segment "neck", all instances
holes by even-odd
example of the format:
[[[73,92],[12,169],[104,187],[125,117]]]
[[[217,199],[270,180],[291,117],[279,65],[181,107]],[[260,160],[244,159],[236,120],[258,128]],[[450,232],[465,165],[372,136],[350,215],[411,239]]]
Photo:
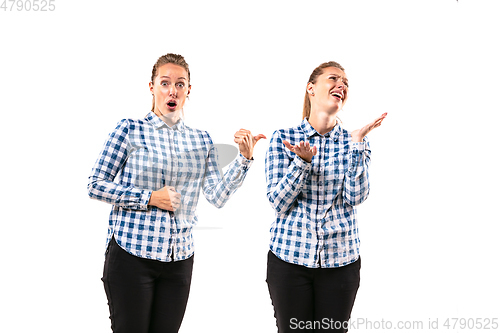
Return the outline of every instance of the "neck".
[[[183,110],[179,110],[171,112],[164,114],[158,110],[155,110],[155,114],[170,127],[174,126],[180,119],[181,111]]]
[[[311,109],[310,116],[308,120],[311,125],[319,134],[323,135],[329,132],[334,128],[337,123],[337,116],[338,110],[335,112],[324,112]]]

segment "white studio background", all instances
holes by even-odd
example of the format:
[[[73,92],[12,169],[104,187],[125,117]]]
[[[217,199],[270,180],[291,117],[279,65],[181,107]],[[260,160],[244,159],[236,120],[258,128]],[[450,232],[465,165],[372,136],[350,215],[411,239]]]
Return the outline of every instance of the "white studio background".
[[[2,269],[0,331],[5,332],[110,332],[109,312],[101,280],[109,205],[89,199],[86,192],[87,178],[107,135],[121,118],[142,118],[152,106],[148,84],[154,62],[160,55],[170,52],[184,55],[191,68],[193,90],[185,108],[187,125],[209,131],[216,143],[233,144],[233,133],[242,127],[270,138],[274,130],[299,124],[305,86],[310,72],[323,61],[336,60],[344,66],[350,81],[350,98],[340,117],[350,131],[388,111],[384,124],[369,136],[372,148],[371,197],[358,208],[362,243],[362,282],[351,317],[371,321],[423,321],[451,318],[499,318],[500,310],[498,256],[500,252],[498,150],[495,134],[500,110],[498,99],[500,67],[498,4],[497,0],[291,1],[54,1],[56,8],[53,12],[18,11],[0,9],[1,46],[0,61],[0,95],[2,155]],[[269,140],[262,140],[256,145],[255,161],[244,184],[224,208],[218,211],[201,198],[199,210],[200,222],[194,231],[196,253],[191,294],[181,332],[277,332],[265,279],[269,227],[274,215],[265,195],[264,156]],[[357,332],[374,331],[362,326],[349,331]]]

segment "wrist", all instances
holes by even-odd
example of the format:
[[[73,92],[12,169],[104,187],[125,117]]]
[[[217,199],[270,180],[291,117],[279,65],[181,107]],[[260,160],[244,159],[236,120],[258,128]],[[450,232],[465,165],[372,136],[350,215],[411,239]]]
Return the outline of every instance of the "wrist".
[[[155,206],[156,191],[152,191],[151,195],[150,196],[149,200],[147,204],[149,206]]]
[[[253,156],[249,153],[247,152],[240,152],[240,154],[244,157],[249,160],[251,160]]]
[[[297,153],[297,156],[305,162],[307,163],[311,163],[312,159],[312,157],[309,158],[309,159],[304,156],[298,155]]]

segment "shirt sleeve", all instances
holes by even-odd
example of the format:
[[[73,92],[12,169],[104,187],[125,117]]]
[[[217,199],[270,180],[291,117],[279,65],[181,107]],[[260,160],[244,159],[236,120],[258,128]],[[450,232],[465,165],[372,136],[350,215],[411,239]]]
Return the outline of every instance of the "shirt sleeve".
[[[368,170],[370,162],[371,152],[369,143],[366,137],[363,141],[358,143],[351,142],[348,171],[344,180],[344,188],[343,195],[344,199],[349,205],[354,206],[361,204],[366,200],[369,194],[370,188],[368,173]]]
[[[221,174],[218,167],[218,154],[217,149],[214,145],[208,133],[207,134],[210,148],[206,162],[206,168],[202,186],[203,192],[208,202],[218,208],[222,208],[231,196],[242,184],[253,161],[254,160],[249,160],[240,154],[230,163],[223,176]]]
[[[294,158],[289,157],[284,146],[280,131],[275,131],[270,141],[269,148],[266,154],[265,165],[267,188],[267,196],[270,203],[277,214],[282,214],[287,212],[293,204],[302,190],[302,186],[310,173],[311,165],[302,159],[296,154]]]
[[[90,175],[87,188],[89,197],[101,201],[125,208],[139,210],[148,210],[147,205],[151,195],[151,191],[143,190],[136,188],[130,184],[123,185],[114,182],[116,176],[123,168],[127,160],[129,151],[127,138],[129,125],[127,120],[122,120],[109,135],[102,150],[99,155]]]

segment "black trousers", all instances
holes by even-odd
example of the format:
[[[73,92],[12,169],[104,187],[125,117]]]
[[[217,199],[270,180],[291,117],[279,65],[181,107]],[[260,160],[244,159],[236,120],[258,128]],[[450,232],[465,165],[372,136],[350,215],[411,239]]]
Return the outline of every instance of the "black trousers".
[[[337,268],[311,268],[286,262],[276,257],[270,250],[268,256],[267,280],[270,296],[273,304],[279,333],[298,332],[347,332],[350,316],[359,286],[360,278],[361,258],[351,264]]]
[[[114,333],[175,333],[179,330],[185,311],[188,299],[192,275],[193,257],[186,260],[167,263],[148,259],[140,258],[130,254],[121,248],[113,238],[110,243],[107,251],[102,279],[107,297],[110,312],[111,326]]]

